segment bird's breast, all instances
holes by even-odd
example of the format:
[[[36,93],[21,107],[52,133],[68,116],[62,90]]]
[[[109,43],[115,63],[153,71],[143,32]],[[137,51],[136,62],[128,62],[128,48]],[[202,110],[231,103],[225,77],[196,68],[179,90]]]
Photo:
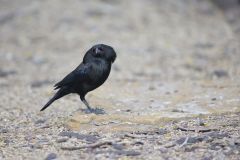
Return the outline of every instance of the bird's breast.
[[[96,65],[93,68],[94,72],[93,70],[94,73],[91,78],[94,82],[97,82],[101,85],[108,77],[110,73],[111,67],[111,65],[104,63],[100,63]]]
[[[93,90],[100,86],[105,82],[108,77],[110,73],[111,67],[111,63],[110,65],[103,62],[99,63],[97,63],[93,65],[93,68],[89,78],[89,81],[84,84],[84,90],[89,91]]]

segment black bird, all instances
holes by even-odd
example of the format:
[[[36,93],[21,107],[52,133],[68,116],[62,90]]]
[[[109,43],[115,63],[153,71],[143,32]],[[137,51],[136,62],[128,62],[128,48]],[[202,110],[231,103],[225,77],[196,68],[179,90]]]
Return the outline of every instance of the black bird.
[[[85,96],[88,92],[93,90],[102,85],[108,77],[110,73],[112,63],[115,61],[116,57],[116,53],[112,47],[104,44],[97,44],[92,47],[92,48],[88,50],[84,56],[83,61],[80,65],[54,86],[56,91],[58,88],[58,90],[54,96],[49,100],[41,110],[42,111],[46,109],[49,106],[56,100],[66,95],[71,93],[75,93],[79,95],[81,100],[86,106],[88,110],[88,112],[95,112],[96,110],[90,107],[90,106],[86,100],[85,101]]]

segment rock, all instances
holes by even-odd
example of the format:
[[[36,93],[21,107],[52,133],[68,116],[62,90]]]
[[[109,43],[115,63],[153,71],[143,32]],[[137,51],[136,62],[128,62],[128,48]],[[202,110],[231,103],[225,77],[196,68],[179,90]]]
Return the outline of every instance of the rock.
[[[120,155],[131,156],[137,156],[141,154],[142,153],[132,150],[125,151],[121,150],[117,150],[115,153]]]
[[[212,160],[214,158],[211,156],[207,157],[205,157],[201,160]]]
[[[168,149],[164,147],[160,147],[162,148],[159,148],[159,151],[162,153],[167,153],[168,151]]]
[[[40,144],[38,143],[34,145],[34,148],[38,149],[42,149],[44,147]]]
[[[0,128],[0,133],[8,133],[8,129],[2,128]]]
[[[191,144],[196,143],[198,143],[204,141],[208,139],[206,136],[197,136],[195,137],[188,137],[187,143]],[[181,138],[175,142],[179,145],[180,145],[184,143],[187,137],[182,137],[184,138]]]
[[[160,128],[162,129],[157,130],[155,133],[159,135],[163,135],[168,133],[167,129],[166,129]]]
[[[46,122],[46,119],[40,119],[36,121],[35,120],[35,124],[41,124]]]
[[[158,129],[154,130],[156,129],[149,131],[139,131],[134,134],[141,135],[163,135],[169,132],[165,129],[161,128],[162,129]]]
[[[149,86],[149,88],[148,89],[152,91],[156,89],[154,86]]]
[[[215,101],[217,100],[217,98],[213,98],[210,100]]]
[[[138,141],[136,142],[134,142],[133,145],[144,145],[144,142]]]
[[[57,158],[57,154],[53,153],[52,153],[48,154],[48,156],[44,159],[47,160],[52,160]]]
[[[185,152],[193,152],[200,147],[197,146],[192,146],[194,147],[190,146],[186,146],[184,149]]]
[[[11,143],[11,140],[7,139],[5,139],[4,142],[7,146],[8,145]]]
[[[234,143],[234,145],[238,146],[239,148],[240,146],[240,140],[236,140]]]
[[[229,76],[227,71],[223,70],[215,70],[214,72],[213,70],[213,75],[214,75],[218,78],[228,77]]]
[[[224,148],[225,145],[218,142],[214,143],[211,143],[210,149],[213,150],[220,150],[220,149]]]
[[[5,71],[0,69],[0,77],[8,77],[9,75],[13,75],[17,73],[17,72],[13,70]]]
[[[123,150],[125,148],[123,144],[115,143],[112,144],[112,145],[114,149],[119,150]]]
[[[212,133],[208,133],[206,136],[210,137],[214,139],[221,139],[225,137],[229,137],[229,134],[227,133],[222,133],[214,132],[210,132]]]
[[[185,112],[182,110],[176,109],[172,109],[172,112],[176,112],[183,113]]]
[[[81,134],[73,132],[69,132],[66,131],[62,132],[58,135],[61,136],[65,136],[71,138],[75,138],[85,140],[89,142],[96,142],[98,139],[96,136],[90,135]]]
[[[68,138],[60,138],[56,140],[57,143],[61,143],[66,142],[70,139]]]

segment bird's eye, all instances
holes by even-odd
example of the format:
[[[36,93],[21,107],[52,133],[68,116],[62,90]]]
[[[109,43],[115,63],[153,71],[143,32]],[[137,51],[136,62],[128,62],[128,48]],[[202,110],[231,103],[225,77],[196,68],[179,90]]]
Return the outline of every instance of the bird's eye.
[[[95,47],[97,48],[93,48],[93,52],[97,55],[101,54],[102,52],[103,54],[103,48],[101,47]]]
[[[97,49],[99,52],[103,52],[103,48],[102,47],[98,47]]]

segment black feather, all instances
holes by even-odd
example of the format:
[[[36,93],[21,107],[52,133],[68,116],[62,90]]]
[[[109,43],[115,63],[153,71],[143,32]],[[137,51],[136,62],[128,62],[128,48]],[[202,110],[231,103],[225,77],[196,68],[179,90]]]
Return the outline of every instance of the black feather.
[[[83,59],[83,62],[75,69],[65,77],[59,82],[54,85],[55,89],[55,90],[59,89],[57,92],[47,103],[41,110],[42,111],[46,109],[49,106],[56,100],[66,95],[71,93],[75,93],[79,95],[82,101],[86,104],[88,108],[90,108],[88,104],[85,99],[85,96],[88,92],[93,90],[102,85],[108,77],[109,74],[111,69],[111,66],[114,61],[116,57],[116,54],[113,48],[109,46],[102,44],[101,44],[93,46],[91,49],[88,50]]]

